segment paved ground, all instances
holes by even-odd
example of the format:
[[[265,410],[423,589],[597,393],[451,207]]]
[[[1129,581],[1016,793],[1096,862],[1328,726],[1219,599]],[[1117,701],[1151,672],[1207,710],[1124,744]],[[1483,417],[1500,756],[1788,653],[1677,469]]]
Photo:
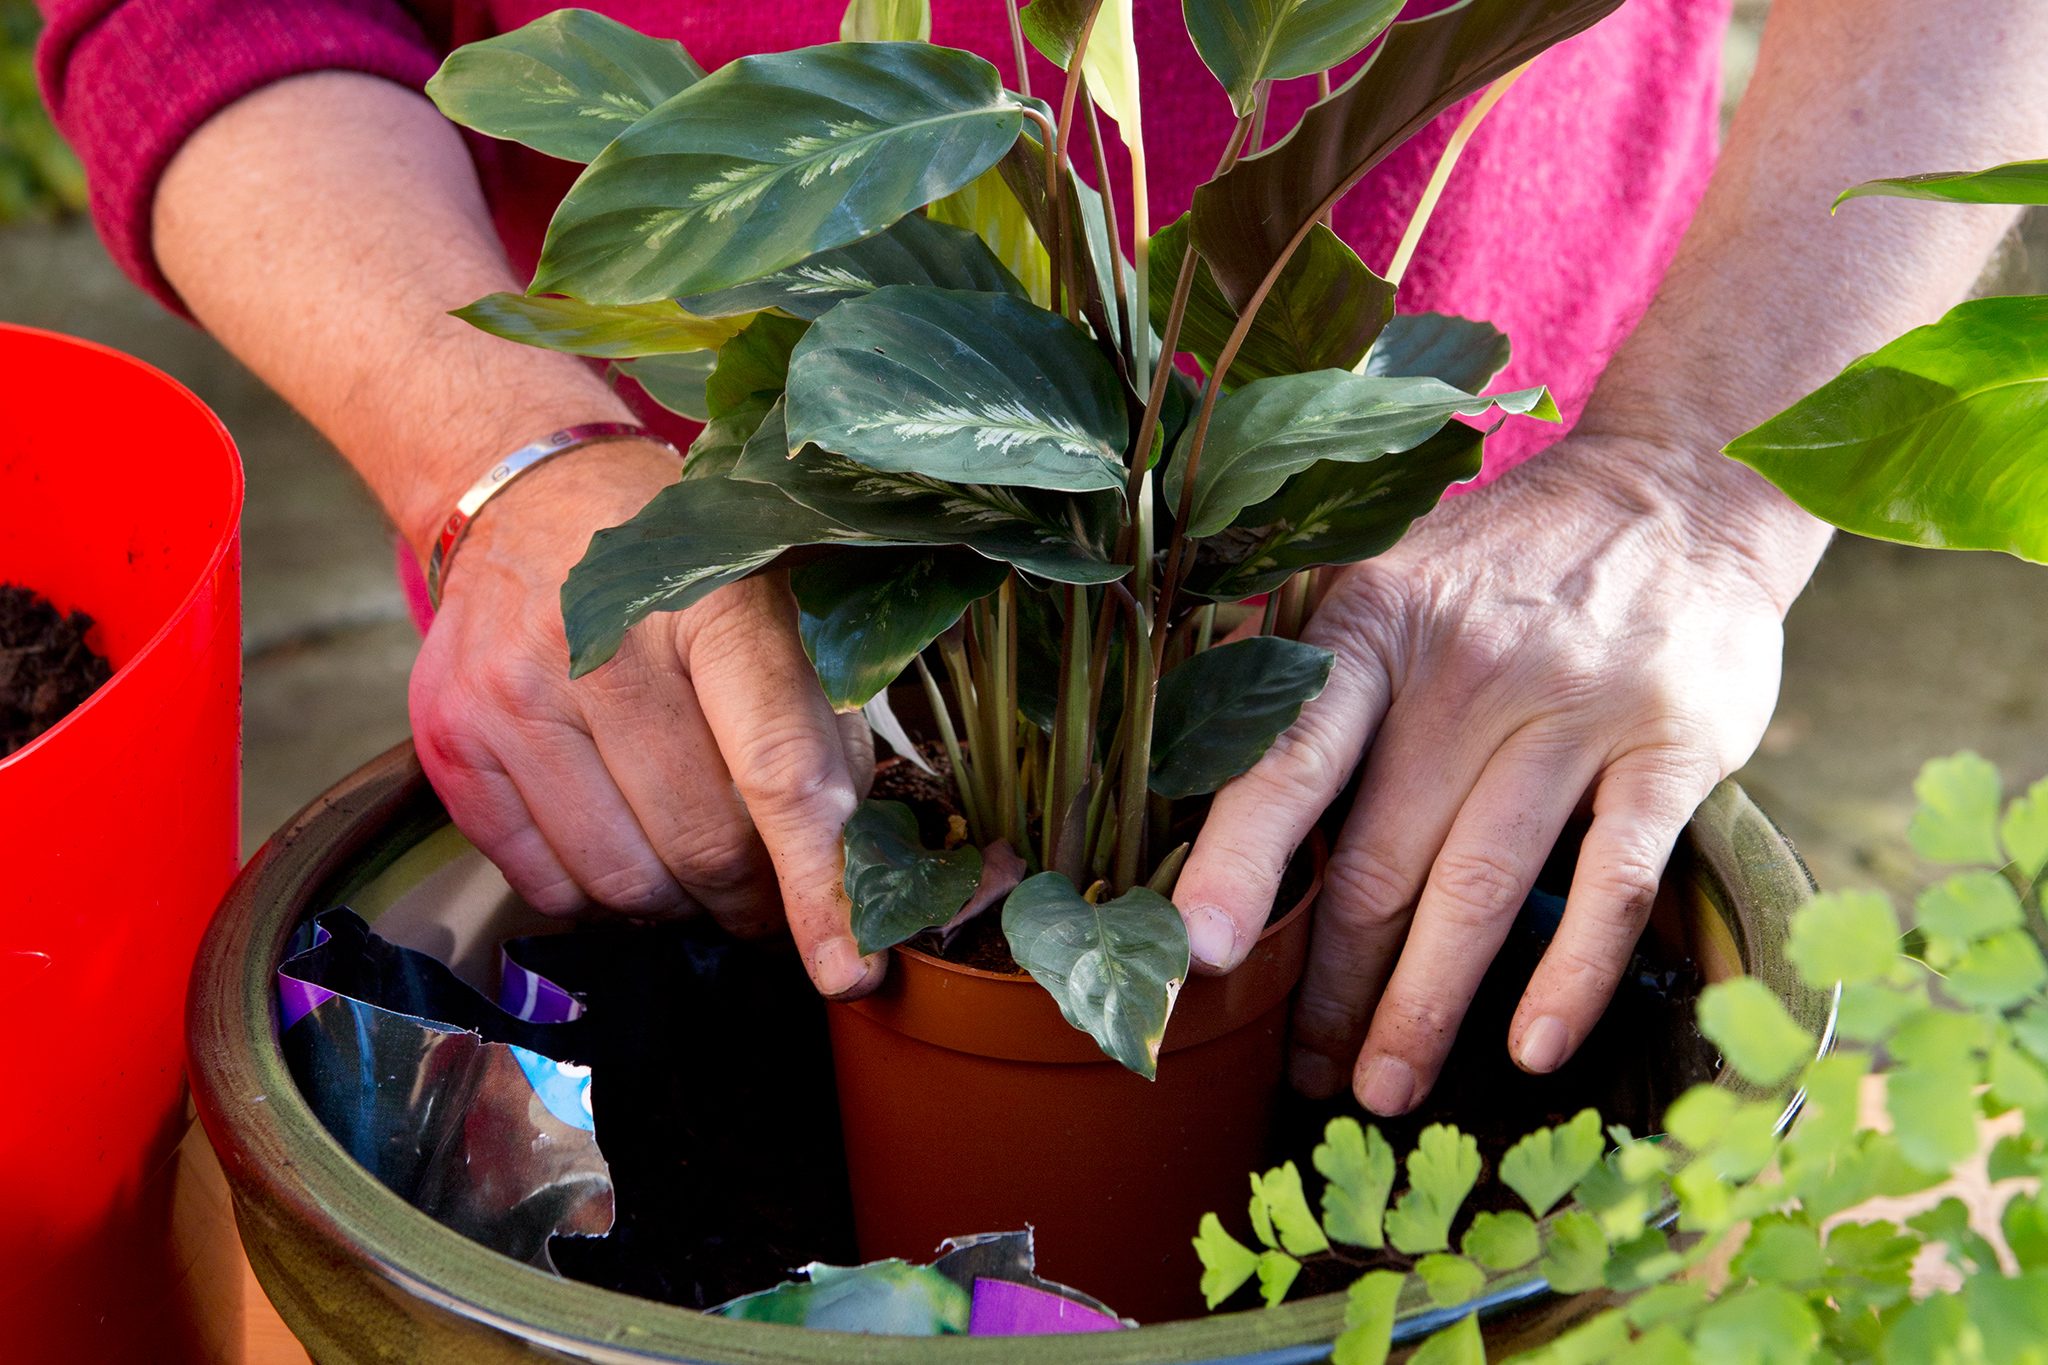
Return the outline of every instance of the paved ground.
[[[89,231],[76,225],[0,231],[0,318],[91,337],[149,359],[190,385],[225,417],[248,461],[250,490],[246,530],[247,680],[245,844],[251,848],[321,788],[406,735],[405,676],[417,642],[392,578],[390,543],[370,499],[320,438],[207,339],[136,293],[109,265]],[[1999,761],[2014,781],[2048,773],[2048,694],[2041,665],[2048,647],[2048,572],[1994,556],[1946,556],[1846,540],[1835,548],[1790,621],[1785,688],[1778,720],[1744,779],[1786,824],[1827,885],[1874,876],[1899,885],[1914,879],[1901,840],[1912,773],[1922,758],[1970,745]],[[2048,287],[2048,224],[2034,223],[2030,247],[2011,256],[2000,283],[2016,289],[2029,273]],[[1742,0],[1730,52],[1731,90],[1745,78],[1762,0]]]

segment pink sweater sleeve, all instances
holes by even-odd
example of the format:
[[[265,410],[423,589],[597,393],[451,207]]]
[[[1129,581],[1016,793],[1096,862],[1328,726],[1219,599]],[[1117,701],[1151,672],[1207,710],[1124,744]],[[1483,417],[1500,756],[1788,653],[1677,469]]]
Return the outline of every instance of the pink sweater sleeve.
[[[58,125],[87,166],[93,216],[112,257],[131,277],[176,311],[186,311],[155,262],[150,238],[152,205],[159,179],[184,140],[213,114],[246,93],[289,76],[320,70],[368,72],[418,89],[437,68],[438,55],[398,0],[292,0],[287,4],[250,3],[246,0],[42,0],[48,23],[37,57],[43,92]]]

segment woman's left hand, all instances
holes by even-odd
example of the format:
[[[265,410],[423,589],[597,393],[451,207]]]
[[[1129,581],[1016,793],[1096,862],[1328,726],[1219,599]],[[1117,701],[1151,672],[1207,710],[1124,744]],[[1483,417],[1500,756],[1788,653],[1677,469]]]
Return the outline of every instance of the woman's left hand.
[[[1755,750],[1776,702],[1784,613],[1818,546],[1808,525],[1796,574],[1777,571],[1751,495],[1761,484],[1668,489],[1639,471],[1656,468],[1637,443],[1583,433],[1566,440],[1487,489],[1449,500],[1384,556],[1336,572],[1301,637],[1337,653],[1329,685],[1257,765],[1222,790],[1176,888],[1198,971],[1225,971],[1242,960],[1265,923],[1287,861],[1363,761],[1356,799],[1328,866],[1294,1025],[1293,1083],[1311,1096],[1333,1095],[1348,1076],[1361,1104],[1385,1116],[1413,1109],[1432,1088],[1474,993],[1567,820],[1588,804],[1592,814],[1561,925],[1526,990],[1506,1042],[1520,1067],[1548,1073],[1569,1058],[1597,1021],[1630,959],[1675,840],[1701,799]],[[1665,467],[1688,468],[1699,456],[1675,451]]]

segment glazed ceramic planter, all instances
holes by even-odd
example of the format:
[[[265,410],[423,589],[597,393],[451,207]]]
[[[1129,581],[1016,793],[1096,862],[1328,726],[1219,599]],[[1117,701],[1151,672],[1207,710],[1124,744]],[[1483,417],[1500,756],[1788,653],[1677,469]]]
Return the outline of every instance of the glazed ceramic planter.
[[[301,813],[246,868],[203,943],[190,998],[188,1039],[194,1090],[232,1186],[238,1219],[259,1280],[321,1365],[374,1361],[825,1362],[876,1365],[1054,1365],[1213,1361],[1244,1365],[1291,1365],[1321,1360],[1344,1323],[1342,1295],[1080,1338],[859,1338],[716,1318],[562,1279],[489,1251],[404,1204],[344,1153],[300,1097],[278,1044],[273,1011],[274,974],[295,926],[344,899],[388,934],[425,936],[456,961],[518,926],[491,922],[506,897],[480,858],[468,853],[439,873],[434,896],[391,903],[394,877],[427,843],[447,847],[446,820],[407,745],[370,764]],[[1833,1008],[1828,997],[1800,989],[1781,954],[1787,916],[1811,894],[1811,881],[1783,836],[1737,787],[1724,783],[1695,817],[1665,890],[1672,926],[1710,977],[1746,967],[1778,990],[1800,1022],[1825,1036]],[[1524,1271],[1494,1277],[1480,1303],[1494,1337],[1542,1332],[1587,1310],[1587,1301],[1559,1299],[1537,1275]],[[1399,1339],[1412,1341],[1443,1321],[1419,1296],[1404,1304]]]
[[[189,1123],[177,1026],[193,951],[238,862],[240,675],[239,536],[243,473],[229,433],[195,396],[155,369],[97,344],[0,324],[0,365],[9,399],[0,432],[0,582],[18,584],[96,621],[87,641],[114,666],[112,678],[66,718],[0,763],[0,1036],[8,1040],[9,1121],[0,1125],[8,1233],[0,1242],[0,1319],[10,1360],[210,1360],[212,1349],[179,1292],[197,1248],[172,1246],[176,1149]]]

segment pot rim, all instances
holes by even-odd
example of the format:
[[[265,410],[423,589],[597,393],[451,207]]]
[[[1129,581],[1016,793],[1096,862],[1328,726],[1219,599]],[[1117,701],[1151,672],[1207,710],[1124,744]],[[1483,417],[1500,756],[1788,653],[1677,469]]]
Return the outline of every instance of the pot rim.
[[[43,752],[55,749],[63,736],[93,723],[89,718],[182,628],[238,542],[246,492],[246,476],[234,439],[218,416],[186,386],[156,366],[107,345],[46,329],[0,321],[0,351],[14,344],[51,344],[81,352],[145,381],[161,385],[191,410],[200,425],[218,438],[217,449],[225,458],[226,496],[220,508],[219,529],[204,561],[191,576],[191,583],[154,632],[112,671],[109,679],[50,728],[12,753],[0,757],[0,778],[14,770],[29,771]],[[32,592],[40,592],[33,583],[25,585]]]
[[[326,1260],[351,1260],[391,1288],[447,1314],[591,1362],[818,1362],[822,1365],[949,1365],[953,1362],[1069,1365],[1083,1354],[1072,1338],[864,1337],[724,1319],[548,1274],[475,1243],[396,1197],[344,1151],[314,1115],[289,1074],[277,1036],[271,983],[289,934],[367,850],[389,845],[393,831],[446,823],[408,741],[387,752],[308,805],[256,854],[233,887],[200,946],[188,1001],[188,1070],[202,1119],[232,1181],[238,1224],[265,1234],[324,1239]],[[1692,878],[1751,966],[1830,1050],[1838,993],[1803,991],[1783,953],[1783,941],[1758,935],[1815,893],[1812,878],[1782,832],[1733,781],[1722,782],[1688,825],[1686,841],[1702,875]],[[1107,1365],[1200,1360],[1238,1365],[1303,1365],[1322,1360],[1344,1327],[1345,1293],[1090,1336],[1084,1358]],[[1439,1310],[1405,1298],[1394,1342],[1412,1342],[1468,1311],[1488,1320],[1551,1295],[1547,1281],[1534,1273],[1499,1283],[1471,1304]],[[1794,1094],[1779,1125],[1789,1124],[1804,1096]],[[268,1266],[256,1237],[260,1281]]]

